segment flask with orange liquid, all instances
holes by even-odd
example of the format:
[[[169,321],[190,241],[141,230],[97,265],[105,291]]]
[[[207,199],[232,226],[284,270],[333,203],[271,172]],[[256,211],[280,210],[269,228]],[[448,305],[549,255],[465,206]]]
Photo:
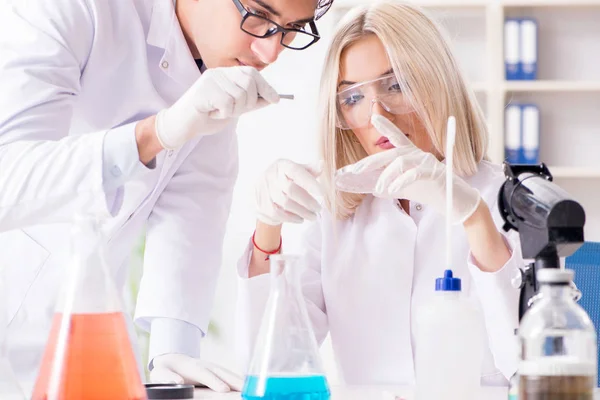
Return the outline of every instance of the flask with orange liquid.
[[[140,375],[119,297],[112,277],[104,259],[105,243],[97,220],[80,217],[75,223],[73,233],[73,258],[67,269],[66,278],[52,326],[31,400],[93,400],[97,399],[128,400],[146,400],[147,396]]]

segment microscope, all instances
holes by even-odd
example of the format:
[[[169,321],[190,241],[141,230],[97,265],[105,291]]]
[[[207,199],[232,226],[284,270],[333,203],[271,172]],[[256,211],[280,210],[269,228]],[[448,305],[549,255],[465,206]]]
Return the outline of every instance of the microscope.
[[[513,282],[520,290],[519,313],[519,321],[535,300],[538,289],[536,273],[540,268],[560,268],[560,258],[572,255],[584,242],[585,213],[581,205],[570,197],[565,191],[553,182],[553,177],[545,164],[531,165],[511,164],[504,162],[503,167],[506,179],[498,193],[498,204],[501,215],[505,223],[503,228],[507,233],[511,228],[519,232],[523,258],[534,261],[521,269],[520,274]]]

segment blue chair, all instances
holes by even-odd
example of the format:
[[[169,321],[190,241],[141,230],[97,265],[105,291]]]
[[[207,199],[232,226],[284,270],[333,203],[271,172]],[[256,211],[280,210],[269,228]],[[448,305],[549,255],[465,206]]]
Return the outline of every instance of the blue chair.
[[[595,326],[598,338],[598,347],[600,350],[600,251],[600,243],[596,242],[585,242],[574,254],[565,258],[565,267],[574,271],[574,282],[583,295],[578,303],[585,309]],[[598,386],[600,386],[600,370],[598,376]],[[598,364],[600,368],[600,356]]]

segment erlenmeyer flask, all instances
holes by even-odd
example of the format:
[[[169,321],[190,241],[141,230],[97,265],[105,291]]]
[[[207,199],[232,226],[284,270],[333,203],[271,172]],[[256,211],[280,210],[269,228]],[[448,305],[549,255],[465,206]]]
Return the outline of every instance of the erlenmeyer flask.
[[[119,296],[104,258],[105,242],[98,221],[81,217],[74,223],[73,240],[73,257],[65,275],[65,281],[31,400],[74,400],[84,399],[145,400],[146,396],[135,358]]]
[[[8,328],[6,293],[5,287],[6,287],[5,273],[0,265],[0,399],[7,400],[22,400],[26,398],[15,376],[10,363],[7,352]]]
[[[246,400],[326,400],[330,398],[329,386],[325,376],[317,344],[301,290],[301,281],[302,265],[299,257],[287,255],[275,255],[270,257],[271,290],[259,331],[252,359],[242,392],[242,398]]]

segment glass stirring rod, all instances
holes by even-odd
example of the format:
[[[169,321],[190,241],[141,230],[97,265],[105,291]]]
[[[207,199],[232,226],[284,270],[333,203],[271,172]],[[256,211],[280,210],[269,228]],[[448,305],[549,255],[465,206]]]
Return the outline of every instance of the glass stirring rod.
[[[446,264],[445,269],[452,269],[451,260],[451,251],[452,247],[451,240],[452,223],[453,203],[453,154],[456,130],[456,121],[454,116],[450,116],[447,123],[446,144]]]

